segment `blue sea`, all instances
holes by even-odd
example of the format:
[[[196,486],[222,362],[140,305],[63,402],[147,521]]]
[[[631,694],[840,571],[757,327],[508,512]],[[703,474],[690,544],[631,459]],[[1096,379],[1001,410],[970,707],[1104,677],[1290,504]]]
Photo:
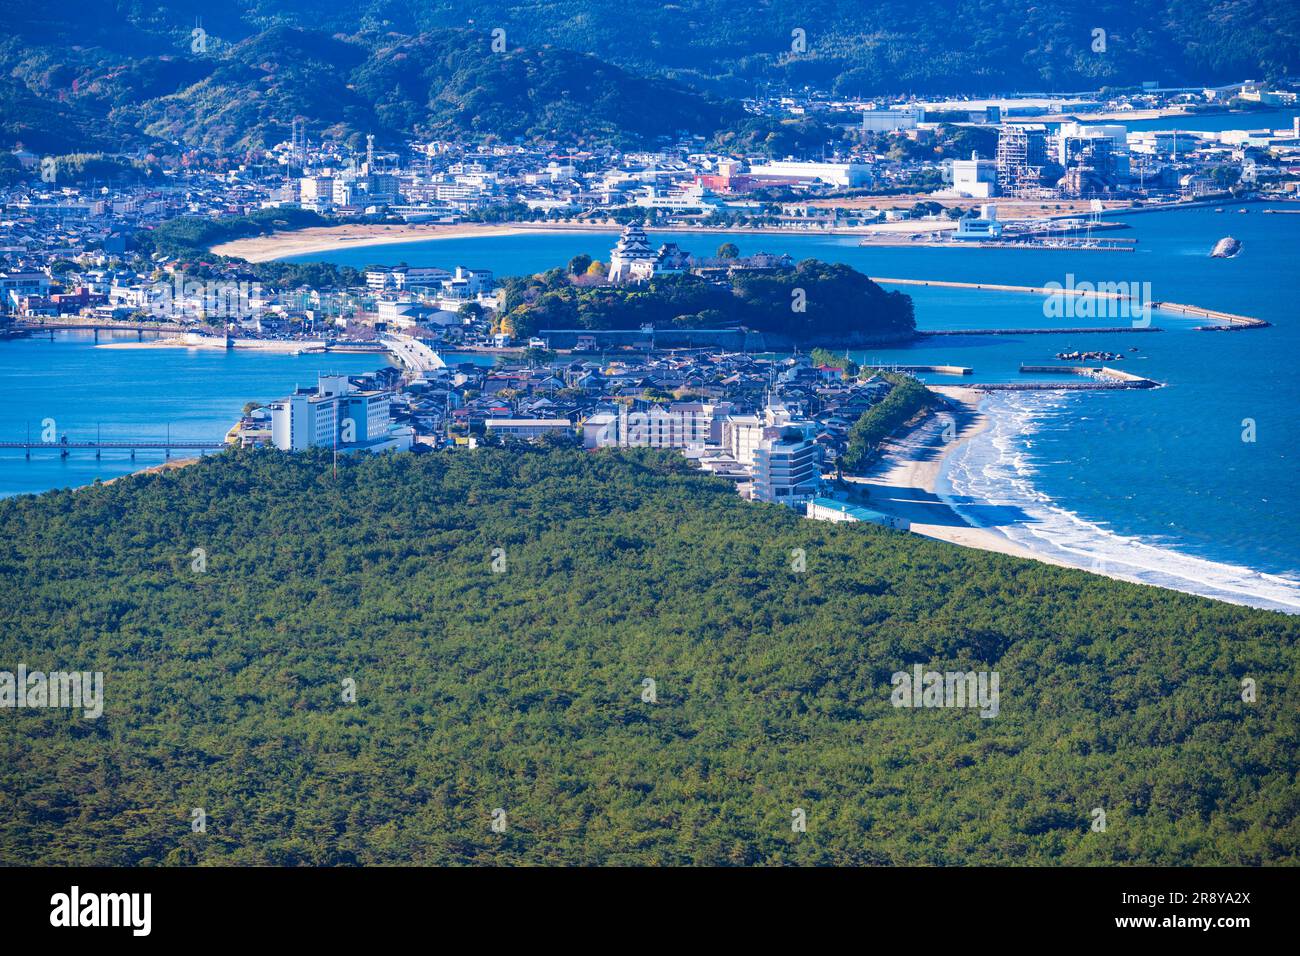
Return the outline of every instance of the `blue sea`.
[[[111,342],[130,343],[138,341],[134,332],[73,331],[0,342],[0,402],[11,412],[0,425],[0,441],[42,440],[43,422],[70,441],[105,440],[141,441],[188,440],[221,441],[249,400],[265,403],[289,393],[297,385],[314,385],[319,371],[355,374],[373,370],[386,363],[377,356],[353,354],[299,356],[235,350],[154,348],[106,349],[97,347]],[[29,461],[21,449],[0,449],[0,495],[73,487],[116,477],[165,461],[162,451],[139,452],[133,461],[128,451],[105,451],[99,460],[87,451],[72,451],[66,459],[46,450],[34,451]]]
[[[1153,312],[1157,333],[942,337],[852,357],[879,363],[964,365],[975,369],[969,379],[924,375],[933,383],[1022,380],[1019,364],[1052,363],[1063,349],[1098,349],[1125,354],[1117,365],[1165,384],[1149,391],[1003,393],[984,400],[991,427],[947,457],[939,485],[946,498],[978,524],[997,514],[996,529],[1043,553],[1119,576],[1255,605],[1300,612],[1300,389],[1294,364],[1300,356],[1300,319],[1296,315],[1300,216],[1265,214],[1266,204],[1133,215],[1121,235],[1139,240],[1133,252],[861,247],[850,237],[652,232],[652,241],[672,241],[700,253],[732,240],[746,253],[765,251],[844,262],[876,277],[935,279],[1031,286],[1071,281],[1149,283],[1151,297],[1250,315],[1272,322],[1272,328],[1225,333],[1192,331],[1202,320]],[[0,396],[11,413],[0,425],[0,439],[18,440],[48,416],[70,437],[149,436],[220,438],[248,400],[269,401],[324,370],[368,371],[383,361],[371,356],[97,349],[89,333],[64,333],[54,338],[0,342]],[[504,275],[541,271],[582,252],[606,260],[615,233],[555,232],[396,244],[299,257],[361,266],[371,263],[483,267]],[[1130,324],[1127,318],[1048,319],[1042,296],[1021,293],[897,286],[913,298],[920,329],[1017,328]],[[72,486],[129,472],[163,459],[35,456],[0,450],[0,495]],[[1208,259],[1213,242],[1227,234],[1244,242],[1234,259]]]

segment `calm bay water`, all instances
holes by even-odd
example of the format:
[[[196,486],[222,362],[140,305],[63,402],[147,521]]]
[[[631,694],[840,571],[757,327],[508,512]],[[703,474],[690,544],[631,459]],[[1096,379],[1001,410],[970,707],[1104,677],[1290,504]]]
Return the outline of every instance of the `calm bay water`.
[[[0,425],[0,440],[41,439],[43,420],[52,419],[57,434],[71,440],[151,440],[180,439],[221,441],[248,401],[267,402],[290,392],[297,384],[314,385],[319,371],[359,374],[385,365],[381,357],[353,354],[296,356],[258,352],[160,348],[102,349],[97,344],[137,341],[136,333],[99,333],[75,331],[0,343],[0,401],[10,413]],[[165,461],[162,451],[139,452],[133,462],[126,451],[105,451],[98,461],[92,452],[74,451],[65,459],[50,451],[35,451],[29,461],[21,449],[0,449],[0,495],[78,486],[123,475]]]
[[[1267,206],[1251,205],[1249,214],[1205,209],[1131,216],[1125,235],[1139,240],[1134,253],[863,247],[846,237],[695,233],[651,235],[701,253],[733,240],[745,253],[766,251],[845,262],[873,276],[1040,286],[1066,280],[1149,283],[1152,297],[1257,316],[1273,323],[1270,329],[1228,333],[1194,332],[1197,321],[1155,312],[1152,322],[1166,331],[1150,334],[1024,335],[934,338],[909,347],[854,354],[859,361],[973,366],[973,381],[1015,381],[1020,364],[1051,362],[1062,349],[1102,349],[1126,354],[1120,366],[1167,384],[1159,390],[1103,393],[1013,393],[986,400],[995,425],[948,459],[941,485],[954,504],[990,500],[1020,520],[1000,529],[1042,551],[1133,578],[1272,607],[1300,610],[1300,510],[1296,498],[1300,468],[1300,389],[1292,363],[1300,353],[1300,321],[1296,317],[1300,216],[1262,214]],[[10,413],[0,439],[18,439],[48,416],[71,438],[92,438],[98,423],[105,438],[157,436],[220,439],[247,400],[269,401],[325,371],[367,372],[383,362],[369,355],[293,356],[244,352],[97,349],[88,332],[0,343],[0,395]],[[491,268],[502,276],[544,270],[582,252],[606,260],[615,233],[558,232],[516,236],[440,240],[304,256],[360,266],[374,262]],[[1048,327],[1063,320],[1045,318],[1042,298],[1028,294],[898,286],[913,297],[920,328]],[[4,450],[0,455],[0,495],[79,485],[129,472],[163,458],[74,455],[67,459]],[[1242,253],[1231,261],[1207,258],[1214,241],[1230,233],[1245,243]],[[1126,319],[1078,319],[1069,325],[1125,325]],[[988,509],[965,508],[970,519],[988,523]],[[1254,422],[1255,441],[1242,441],[1246,419]],[[960,378],[924,376],[932,382],[960,383]]]

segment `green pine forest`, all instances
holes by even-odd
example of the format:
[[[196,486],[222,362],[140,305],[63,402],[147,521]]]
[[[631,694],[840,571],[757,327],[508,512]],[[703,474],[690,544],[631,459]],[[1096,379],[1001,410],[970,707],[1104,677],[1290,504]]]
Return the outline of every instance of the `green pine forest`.
[[[959,547],[879,528],[808,521],[781,507],[749,503],[669,452],[483,448],[339,460],[335,475],[328,453],[228,452],[170,472],[0,501],[0,668],[103,670],[107,704],[98,721],[62,710],[0,710],[0,864],[208,865],[213,864],[1294,864],[1298,857],[1297,702],[1300,620]],[[889,675],[918,663],[938,669],[999,671],[1001,714],[988,721],[973,711],[893,709]],[[1242,678],[1257,680],[1258,702],[1242,702]],[[191,832],[192,809],[207,811],[207,833]],[[792,809],[807,811],[807,833],[791,832]],[[193,548],[206,550],[207,571],[192,571]],[[1089,829],[1096,807],[1106,810],[1106,832]],[[505,833],[490,828],[495,808],[506,810]],[[642,701],[644,678],[656,681],[656,702]],[[793,551],[804,548],[807,570],[794,571]],[[346,679],[355,680],[356,703],[342,700]],[[504,571],[493,572],[493,549],[504,549]]]

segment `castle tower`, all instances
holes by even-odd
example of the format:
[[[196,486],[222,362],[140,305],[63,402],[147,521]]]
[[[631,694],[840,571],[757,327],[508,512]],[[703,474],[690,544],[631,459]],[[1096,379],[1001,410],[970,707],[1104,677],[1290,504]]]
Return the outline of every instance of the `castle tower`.
[[[633,223],[626,226],[611,253],[610,262],[609,281],[616,284],[646,279],[654,275],[657,255],[650,245],[643,228],[638,224]]]

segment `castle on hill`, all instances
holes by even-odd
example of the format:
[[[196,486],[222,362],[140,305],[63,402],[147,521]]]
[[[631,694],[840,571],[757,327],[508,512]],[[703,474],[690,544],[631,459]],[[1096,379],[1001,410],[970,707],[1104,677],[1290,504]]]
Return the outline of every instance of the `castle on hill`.
[[[611,252],[608,279],[612,284],[623,285],[646,282],[659,275],[689,273],[724,278],[738,271],[770,271],[791,269],[795,264],[789,255],[777,256],[765,253],[733,258],[713,257],[697,257],[682,249],[675,243],[665,243],[656,250],[652,248],[642,224],[632,223],[625,227]]]

